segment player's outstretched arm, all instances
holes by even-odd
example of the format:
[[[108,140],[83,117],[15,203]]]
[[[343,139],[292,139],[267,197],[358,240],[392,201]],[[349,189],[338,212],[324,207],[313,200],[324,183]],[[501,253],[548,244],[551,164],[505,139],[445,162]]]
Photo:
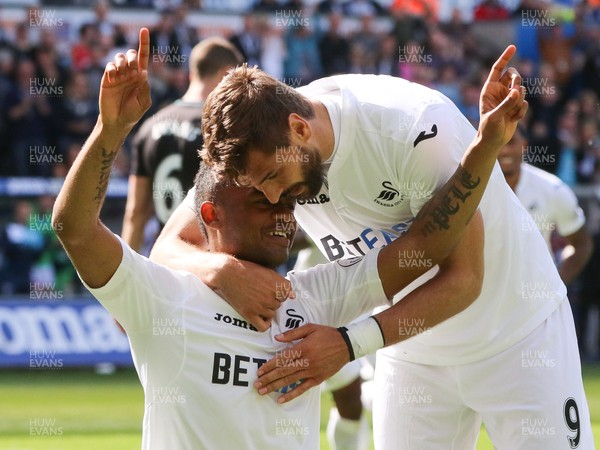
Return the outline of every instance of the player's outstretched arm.
[[[450,179],[420,211],[406,234],[380,251],[379,259],[379,272],[386,295],[390,298],[427,270],[427,266],[431,267],[445,260],[455,248],[476,210],[483,195],[500,151],[512,136],[519,120],[524,117],[528,106],[524,98],[525,91],[520,87],[521,79],[517,72],[511,68],[504,73],[505,68],[516,50],[514,46],[509,46],[494,65],[482,90],[480,101],[481,123],[475,138],[466,151],[458,168]],[[402,264],[401,257],[407,255],[418,255],[430,264],[415,265]],[[397,270],[400,265],[403,269]]]
[[[424,320],[424,327],[432,327],[464,309],[476,299],[477,294],[461,296],[462,301],[439,302],[455,274],[461,274],[455,268],[466,259],[471,259],[463,243],[459,249],[455,248],[468,224],[474,235],[482,236],[473,244],[481,247],[483,232],[480,218],[469,224],[483,193],[499,152],[512,135],[518,121],[525,115],[527,108],[518,73],[512,69],[503,71],[516,50],[514,46],[509,46],[494,65],[482,91],[480,101],[481,120],[478,132],[453,176],[422,209],[408,232],[380,252],[378,266],[385,293],[391,297],[423,272],[422,268],[409,271],[399,270],[399,254],[412,250],[418,251],[435,264],[443,261],[441,274],[386,311],[351,326],[347,332],[340,333],[334,328],[311,324],[286,333],[277,339],[286,342],[303,339],[294,349],[267,362],[258,370],[259,378],[255,384],[262,395],[303,378],[303,383],[279,398],[282,403],[291,400],[335,373],[349,360],[372,352],[382,347],[410,337],[410,333],[400,332],[398,325],[402,317],[418,317]],[[295,359],[302,359],[303,365],[281,360],[287,355],[294,355]],[[444,260],[452,251],[452,256]]]
[[[106,67],[102,78],[99,99],[100,113],[95,127],[82,149],[67,176],[54,206],[52,222],[53,228],[83,280],[92,288],[100,287],[106,284],[119,266],[122,258],[122,248],[116,237],[100,222],[99,213],[105,197],[112,165],[127,135],[151,104],[147,70],[149,53],[149,29],[142,28],[139,35],[140,41],[138,51],[131,49],[125,54],[119,53]]]
[[[217,292],[246,320],[260,331],[264,331],[269,328],[270,323],[282,301],[294,296],[290,282],[274,271],[250,262],[244,261],[227,254],[207,252],[207,245],[196,216],[184,202],[178,206],[165,225],[153,248],[149,259],[177,270],[185,270],[193,273],[207,285]]]

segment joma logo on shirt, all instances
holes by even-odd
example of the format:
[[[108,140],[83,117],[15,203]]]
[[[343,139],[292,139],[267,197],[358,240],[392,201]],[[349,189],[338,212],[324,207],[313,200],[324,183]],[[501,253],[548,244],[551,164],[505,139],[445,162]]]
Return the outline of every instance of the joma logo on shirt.
[[[298,205],[313,205],[326,203],[330,201],[330,197],[325,194],[320,194],[320,195],[313,197],[309,199],[298,199],[297,201]]]
[[[228,324],[242,328],[249,329],[253,331],[258,331],[254,326],[243,320],[235,317],[233,317],[219,313],[216,313],[216,316],[212,318],[217,321],[221,321]]]

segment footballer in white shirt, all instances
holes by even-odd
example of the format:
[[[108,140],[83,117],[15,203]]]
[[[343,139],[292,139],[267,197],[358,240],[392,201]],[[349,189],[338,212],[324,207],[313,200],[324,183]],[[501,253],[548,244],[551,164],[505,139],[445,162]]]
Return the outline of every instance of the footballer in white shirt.
[[[374,384],[373,419],[375,445],[377,449],[473,448],[483,421],[496,448],[533,449],[594,448],[574,326],[566,291],[536,225],[507,185],[497,165],[479,209],[453,253],[440,265],[429,265],[430,271],[396,297],[394,306],[374,316],[384,335],[384,342],[376,340],[377,330],[371,318],[348,327],[349,340],[357,352],[344,353],[344,341],[330,330],[310,324],[284,334],[283,342],[303,340],[292,347],[312,362],[308,368],[293,368],[282,355],[261,366],[255,387],[264,395],[301,378],[303,383],[280,397],[288,402],[325,380],[351,359],[378,350]],[[274,203],[283,195],[299,196],[295,214],[298,222],[330,261],[365,254],[368,250],[388,245],[410,228],[423,205],[447,179],[468,147],[506,145],[527,108],[519,74],[507,66],[516,49],[510,45],[492,68],[480,95],[480,129],[475,130],[450,100],[432,89],[391,76],[343,75],[318,80],[296,91],[258,70],[240,66],[226,76],[207,101],[203,116],[203,160],[224,176],[259,189]],[[273,286],[280,281],[264,270],[231,270],[231,262],[211,265],[224,279],[223,286],[230,290],[251,279],[262,295],[224,295],[236,310],[256,326],[269,325],[269,301],[275,297]],[[192,232],[194,219],[176,210],[154,249],[154,255],[165,263],[187,268],[207,280],[206,264],[179,264],[187,242],[202,246],[198,231]],[[446,320],[432,323],[419,313],[405,314],[412,306],[429,304],[439,315],[466,302],[470,306]],[[420,251],[400,254],[399,265],[407,269],[431,264]],[[441,228],[457,203],[450,201],[431,222],[431,229]]]
[[[578,203],[577,197],[568,185],[554,175],[527,163],[529,159],[527,154],[529,147],[524,126],[519,125],[510,141],[501,151],[498,160],[503,173],[507,182],[520,201],[530,214],[545,240],[553,257],[555,257],[551,240],[553,233],[557,233],[565,239],[567,246],[563,248],[557,262],[559,273],[563,282],[567,285],[577,277],[585,267],[592,254],[593,248],[593,241],[586,229],[584,213]],[[523,226],[529,226],[525,222]]]
[[[387,303],[392,296],[425,271],[426,267],[401,268],[398,254],[420,250],[434,264],[444,260],[460,240],[473,217],[495,163],[500,145],[473,145],[451,178],[422,209],[407,234],[385,248],[378,248],[361,257],[345,258],[302,272],[291,272],[288,277],[295,290],[295,300],[281,298],[267,330],[260,331],[241,317],[221,296],[191,273],[167,268],[138,255],[100,222],[99,214],[106,194],[112,165],[127,135],[151,104],[148,78],[149,30],[141,28],[139,49],[117,54],[107,65],[101,82],[99,119],[68,174],[55,204],[51,223],[85,285],[124,327],[130,340],[132,355],[145,395],[142,447],[146,449],[275,449],[316,449],[319,445],[319,390],[286,403],[278,396],[303,383],[295,381],[268,395],[253,389],[257,369],[269,359],[284,356],[291,347],[276,338],[282,333],[309,324],[316,327],[318,323],[341,325],[378,305]],[[216,257],[231,255],[271,270],[287,259],[297,226],[293,215],[295,199],[285,195],[273,203],[254,187],[241,187],[217,176],[205,165],[196,178],[196,209],[210,253]],[[432,311],[429,304],[412,305],[407,312],[420,314],[434,324],[469,306],[468,301],[442,311]],[[342,340],[345,359],[363,350],[346,327],[326,327]],[[431,226],[447,205],[454,207],[446,216],[443,227]],[[382,345],[383,336],[375,319],[369,318],[377,331],[374,346]],[[294,359],[293,364],[304,364],[310,361]]]
[[[496,448],[521,449],[593,448],[591,428],[572,316],[565,288],[535,223],[511,191],[497,165],[480,206],[460,243],[441,265],[429,265],[430,271],[396,298],[394,306],[374,316],[384,335],[384,343],[376,340],[378,330],[371,318],[347,327],[354,354],[343,353],[345,342],[331,329],[308,324],[285,334],[283,342],[303,340],[291,348],[312,362],[308,368],[298,368],[282,355],[261,366],[255,387],[264,395],[301,378],[304,382],[281,397],[288,402],[327,378],[351,359],[379,350],[375,372],[373,408],[375,445],[377,449],[473,448],[483,421]],[[330,261],[365,254],[368,250],[390,244],[408,229],[427,200],[445,182],[468,147],[506,145],[527,108],[519,74],[507,66],[516,49],[511,45],[494,65],[480,95],[480,128],[475,131],[453,103],[436,90],[389,76],[344,75],[321,79],[295,91],[256,69],[236,67],[210,95],[203,114],[203,160],[225,176],[261,190],[272,203],[282,195],[299,196],[296,219]],[[261,295],[224,296],[250,322],[265,326],[270,320],[268,301],[276,296],[273,287],[278,280],[245,265],[242,270],[221,271],[225,288],[232,292],[251,278]],[[207,264],[180,264],[185,254],[198,249],[185,243],[202,244],[191,218],[176,210],[155,247],[153,256],[166,263],[189,269],[205,280]],[[466,302],[470,305],[447,320],[431,322],[420,313],[405,314],[414,305],[428,305],[440,315]],[[444,227],[448,216],[463,199],[458,196],[438,211],[426,232]],[[419,251],[398,255],[403,269],[427,266],[431,262]]]

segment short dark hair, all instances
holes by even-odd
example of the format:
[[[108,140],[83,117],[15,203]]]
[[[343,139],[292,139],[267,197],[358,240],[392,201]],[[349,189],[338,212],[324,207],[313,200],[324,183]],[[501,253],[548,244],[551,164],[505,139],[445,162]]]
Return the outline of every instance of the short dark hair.
[[[218,178],[212,169],[204,164],[200,164],[200,167],[195,177],[194,184],[195,188],[194,203],[194,211],[199,222],[201,230],[208,242],[208,234],[201,215],[201,207],[204,202],[208,201],[213,203],[217,203],[218,198],[223,189],[231,187],[232,183],[228,180],[222,178]]]
[[[290,140],[288,118],[290,114],[295,113],[306,119],[311,119],[316,115],[310,100],[284,83],[276,79],[257,68],[244,64],[232,70],[209,95],[203,110],[202,125],[204,144],[201,154],[204,163],[212,167],[219,175],[235,181],[239,175],[244,175],[247,168],[247,155],[249,150],[258,150],[267,154],[273,154],[278,147],[289,145]]]
[[[243,63],[243,58],[240,52],[235,46],[225,39],[220,37],[211,37],[203,40],[194,46],[190,55],[189,68],[191,75],[201,79],[213,76],[221,70],[225,68],[232,68]]]

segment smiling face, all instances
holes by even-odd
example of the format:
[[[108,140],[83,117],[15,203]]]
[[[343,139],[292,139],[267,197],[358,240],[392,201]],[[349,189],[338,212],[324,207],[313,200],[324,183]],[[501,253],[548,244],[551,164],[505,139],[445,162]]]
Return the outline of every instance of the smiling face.
[[[287,261],[295,235],[297,226],[293,214],[296,201],[288,197],[282,197],[280,201],[275,204],[270,203],[260,191],[247,187],[232,186],[220,190],[212,205],[205,202],[202,207],[202,215],[209,234],[209,244],[211,251],[225,252],[244,260],[250,261],[267,267],[274,268]],[[214,208],[214,217],[208,212],[205,208]]]

